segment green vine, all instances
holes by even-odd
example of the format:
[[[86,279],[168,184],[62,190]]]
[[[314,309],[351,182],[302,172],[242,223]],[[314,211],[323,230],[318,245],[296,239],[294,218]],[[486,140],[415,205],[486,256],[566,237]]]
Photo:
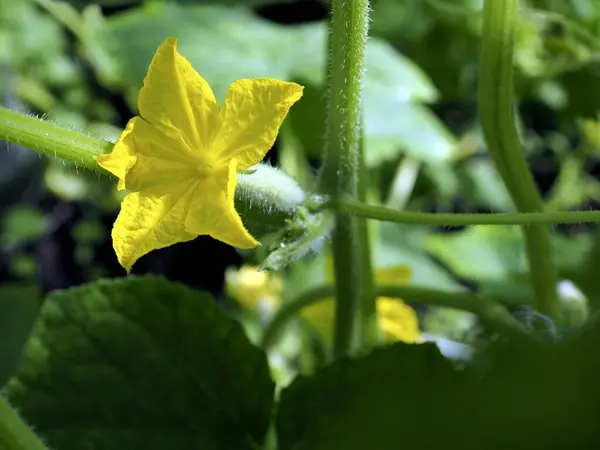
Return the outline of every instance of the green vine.
[[[458,309],[476,314],[490,327],[503,335],[517,339],[533,339],[533,335],[500,304],[490,298],[465,292],[448,292],[408,286],[388,285],[376,285],[375,290],[376,296],[400,299],[410,304],[421,304]],[[264,331],[261,342],[261,347],[266,350],[274,344],[287,323],[303,309],[332,297],[335,286],[326,285],[309,290],[283,306],[277,313]]]
[[[328,103],[325,150],[319,182],[321,191],[334,196],[347,196],[360,200],[365,191],[359,185],[360,176],[364,174],[364,162],[360,148],[362,121],[362,102],[364,78],[364,61],[368,29],[369,0],[332,0],[328,86]],[[339,356],[351,353],[355,348],[372,344],[365,341],[366,333],[365,324],[376,322],[368,237],[365,220],[338,213],[332,235],[332,241],[336,290],[336,310],[334,332],[334,355]]]
[[[515,0],[486,0],[484,4],[482,42],[479,70],[479,110],[481,123],[488,150],[519,212],[529,212],[538,213],[543,211],[543,203],[527,164],[517,130],[515,115],[515,101],[513,93],[513,54],[519,1]],[[558,276],[551,247],[549,227],[542,225],[529,225],[523,227],[527,254],[533,287],[535,308],[540,312],[556,320],[558,313],[557,282]]]

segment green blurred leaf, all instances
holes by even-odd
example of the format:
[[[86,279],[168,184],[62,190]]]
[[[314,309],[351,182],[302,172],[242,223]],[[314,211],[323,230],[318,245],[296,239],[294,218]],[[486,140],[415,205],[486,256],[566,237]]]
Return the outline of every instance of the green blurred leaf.
[[[454,138],[437,118],[425,106],[414,103],[405,103],[398,101],[384,100],[392,93],[381,90],[380,97],[365,95],[365,138],[366,142],[365,159],[368,166],[373,167],[390,160],[405,152],[409,154],[418,160],[430,163],[448,163],[455,154],[457,143]]]
[[[566,211],[577,208],[586,203],[589,198],[593,196],[595,190],[597,190],[598,182],[587,174],[585,169],[583,160],[573,155],[568,155],[562,160],[558,176],[553,185],[546,201],[546,211]]]
[[[522,238],[517,228],[503,227],[479,226],[458,233],[444,234],[431,234],[426,241],[426,249],[447,264],[460,276],[471,279],[504,279],[514,274],[526,271],[526,259]]]
[[[518,227],[488,226],[477,226],[458,233],[444,234],[433,234],[428,237],[426,244],[426,249],[449,265],[461,276],[472,279],[503,279],[508,276],[526,272],[527,268],[523,237]],[[561,256],[557,262],[561,268],[568,268],[577,267],[589,245],[590,241],[586,236],[580,236],[576,238],[569,238],[553,234],[552,239],[556,254]]]
[[[11,245],[29,242],[38,238],[45,232],[47,224],[46,218],[40,210],[34,207],[23,205],[18,205],[11,208],[2,218],[1,238],[4,245]]]
[[[186,4],[196,4],[201,3],[206,4],[229,5],[259,6],[271,3],[278,3],[278,0],[166,0],[173,3]],[[94,5],[98,5],[104,7],[123,7],[134,6],[142,3],[144,0],[65,0],[69,3],[78,8],[82,9],[87,6]]]
[[[380,237],[373,249],[374,267],[386,267],[396,265],[407,265],[411,267],[412,273],[409,285],[435,288],[450,291],[462,290],[463,288],[438,264],[424,250],[429,233],[425,228],[408,225],[403,225],[388,223],[379,223]]]
[[[142,0],[62,0],[77,8],[82,9],[90,5],[98,5],[104,7],[122,7],[131,6],[142,3]]]
[[[45,303],[17,375],[7,385],[6,396],[21,414],[53,448],[130,450],[135,448],[154,449],[256,449],[263,441],[270,419],[274,388],[264,354],[250,344],[238,323],[223,315],[208,295],[157,277],[129,278],[111,281],[106,280],[51,295]]]
[[[482,292],[513,304],[529,304],[531,299],[526,257],[523,237],[518,227],[478,226],[461,232],[446,234],[430,234],[425,243],[425,248],[449,267],[458,275],[479,285]],[[580,266],[590,245],[590,237],[583,235],[568,238],[553,233],[552,242],[557,265],[561,272],[571,272]]]
[[[427,2],[399,2],[395,0],[373,0],[373,9],[371,15],[372,24],[371,31],[374,35],[381,36],[392,39],[401,32],[403,36],[409,39],[420,39],[425,34],[432,25],[435,19],[429,10],[430,8]]]
[[[2,284],[0,288],[0,388],[4,385],[13,374],[16,369],[24,347],[41,305],[41,292],[37,286],[21,284]]]
[[[576,283],[576,284],[583,292],[589,301],[592,312],[600,309],[600,228],[597,228],[593,236],[592,242],[588,246],[583,259],[580,265],[575,267],[569,268],[564,270],[564,275]]]
[[[427,102],[432,102],[438,99],[438,92],[427,75],[413,62],[385,41],[372,37],[368,42],[366,56],[366,79],[365,94],[366,98],[375,97],[377,91],[381,96],[385,93],[390,96],[392,100],[401,103],[412,101]]]
[[[290,48],[294,48],[294,34],[285,32],[285,28],[259,18],[246,9],[209,6],[183,6],[172,3],[151,3],[144,6],[110,17],[108,23],[111,38],[120,45],[115,47],[124,70],[124,75],[133,96],[136,96],[155,51],[164,39],[171,36],[179,38],[179,50],[193,65],[211,85],[218,99],[222,99],[229,85],[237,79],[268,76],[283,79],[289,79]]]
[[[542,12],[535,14],[529,13],[521,15],[518,29],[515,53],[515,65],[527,76],[532,78],[541,77],[550,77],[568,71],[576,70],[587,63],[591,57],[591,49],[568,33],[559,22],[555,21],[555,17]]]
[[[492,208],[498,211],[508,211],[513,209],[513,204],[504,184],[495,167],[489,159],[482,159],[476,158],[464,162],[456,169],[456,176],[460,184],[460,192],[468,197],[474,204]]]
[[[38,272],[38,262],[34,255],[18,252],[11,255],[8,264],[10,273],[20,279],[34,281]]]

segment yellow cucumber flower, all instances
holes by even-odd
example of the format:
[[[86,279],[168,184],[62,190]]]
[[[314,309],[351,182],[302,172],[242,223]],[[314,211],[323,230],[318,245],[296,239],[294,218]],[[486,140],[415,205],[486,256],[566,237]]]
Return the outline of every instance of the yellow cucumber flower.
[[[283,293],[283,281],[280,275],[266,271],[259,271],[257,266],[248,266],[244,265],[238,269],[232,268],[227,270],[225,275],[226,289],[230,295],[236,299],[242,306],[251,311],[257,310],[262,301],[274,308],[280,307],[281,297]]]
[[[133,264],[142,256],[156,249],[191,240],[200,235],[209,235],[218,240],[239,248],[253,248],[260,244],[247,230],[234,207],[234,196],[237,180],[236,174],[260,162],[274,143],[279,129],[291,106],[302,97],[303,87],[297,84],[269,78],[243,79],[232,83],[220,108],[208,83],[194,70],[189,61],[177,52],[177,39],[169,38],[160,45],[151,63],[138,98],[139,115],[130,120],[111,153],[98,156],[98,164],[119,178],[118,190],[128,190],[112,230],[113,246],[121,265],[129,272]]]

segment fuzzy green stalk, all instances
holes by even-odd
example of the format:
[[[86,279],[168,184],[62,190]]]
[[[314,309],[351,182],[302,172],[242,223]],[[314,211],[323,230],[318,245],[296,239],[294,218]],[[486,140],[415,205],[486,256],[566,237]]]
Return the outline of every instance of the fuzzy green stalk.
[[[327,92],[328,100],[323,164],[319,178],[319,187],[322,192],[333,197],[344,196],[359,200],[362,190],[358,179],[364,174],[364,163],[360,148],[362,121],[362,104],[364,77],[364,65],[369,19],[369,0],[331,0],[332,14],[329,39],[328,82]],[[364,219],[342,214],[337,214],[332,235],[333,258],[334,262],[336,311],[334,329],[334,357],[346,355],[357,349],[374,344],[365,342],[365,331],[362,324],[376,320],[372,315],[366,319],[361,315],[375,311],[375,299],[372,288],[372,278],[367,231]]]
[[[479,91],[478,95],[480,119],[489,153],[497,168],[518,211],[525,213],[543,212],[543,202],[527,164],[516,126],[513,78],[513,55],[518,14],[518,0],[486,0],[484,4],[481,53],[479,65]],[[542,225],[528,225],[523,228],[534,296],[534,305],[536,310],[556,320],[558,316],[557,279],[558,275],[551,246],[549,227]]]
[[[405,224],[440,226],[467,226],[490,225],[502,226],[519,225],[524,226],[529,225],[583,223],[600,223],[600,210],[582,211],[569,211],[522,213],[429,213],[405,211],[401,211],[377,205],[370,205],[355,200],[340,198],[335,198],[327,201],[320,205],[318,209],[329,209],[344,213],[375,220]]]
[[[4,397],[0,396],[0,449],[5,450],[47,450],[47,448],[43,443],[23,421],[14,409],[12,408]]]
[[[75,165],[91,170],[107,173],[97,165],[96,158],[99,154],[110,151],[115,143],[96,138],[90,135],[66,128],[54,123],[36,117],[32,115],[17,112],[0,106],[0,139],[31,149],[46,156],[58,158]]]

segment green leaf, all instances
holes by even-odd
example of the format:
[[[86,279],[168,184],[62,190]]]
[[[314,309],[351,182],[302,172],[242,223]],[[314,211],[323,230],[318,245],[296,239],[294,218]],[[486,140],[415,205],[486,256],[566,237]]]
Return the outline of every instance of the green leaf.
[[[526,258],[521,235],[517,227],[487,227],[482,226],[469,229],[463,232],[447,234],[433,234],[429,236],[426,245],[426,249],[447,264],[459,275],[466,278],[479,279],[504,279],[513,274],[526,272]]]
[[[11,208],[2,218],[1,238],[4,244],[13,244],[29,242],[38,238],[43,234],[46,229],[47,224],[46,218],[40,210],[34,207],[21,205]]]
[[[407,344],[398,344],[376,350],[368,356],[353,360],[347,359],[339,360],[311,377],[300,376],[287,388],[282,391],[277,420],[277,432],[279,439],[279,450],[305,449],[318,450],[325,449],[348,450],[374,448],[381,450],[404,448],[417,449],[438,447],[424,445],[425,441],[437,439],[425,431],[433,431],[437,419],[441,418],[448,405],[448,399],[458,394],[454,386],[458,375],[434,344],[411,345]]]
[[[157,277],[131,278],[101,281],[51,295],[45,303],[17,375],[9,382],[6,392],[8,400],[52,447],[63,450],[198,449],[256,449],[263,441],[269,424],[274,390],[265,355],[250,344],[238,323],[223,315],[208,295]]]
[[[97,5],[105,7],[131,7],[136,5],[142,3],[142,0],[67,0],[67,2],[79,8],[83,8],[90,5]],[[204,4],[236,5],[257,6],[277,2],[274,0],[203,0]],[[198,3],[198,0],[169,0],[175,3],[185,4]]]
[[[435,262],[433,258],[424,251],[425,244],[430,233],[425,228],[389,223],[378,223],[381,236],[373,250],[374,267],[387,267],[395,265],[407,265],[411,267],[412,273],[409,285],[433,288],[450,291],[464,290],[444,268]]]
[[[461,232],[446,234],[430,234],[425,244],[426,249],[448,266],[458,275],[481,286],[482,292],[513,304],[526,304],[531,302],[531,294],[528,277],[528,270],[523,237],[518,227],[478,226]],[[589,236],[565,237],[553,233],[552,242],[559,269],[563,272],[571,272],[580,266],[590,245]]]
[[[4,385],[13,374],[21,357],[22,352],[41,305],[41,291],[35,286],[20,284],[5,284],[0,286],[0,388]]]
[[[300,376],[287,388],[282,391],[277,420],[279,450],[362,450],[372,448],[379,450],[409,449],[414,450],[503,450],[510,448],[537,450],[557,450],[565,448],[595,448],[590,443],[597,441],[597,372],[588,369],[597,366],[597,352],[591,344],[587,346],[587,359],[573,357],[573,348],[566,348],[562,356],[555,348],[518,342],[502,343],[476,357],[476,365],[457,371],[441,356],[434,344],[409,345],[399,344],[376,350],[368,356],[352,360],[341,359],[310,377]],[[586,372],[581,365],[587,361]]]
[[[493,164],[490,160],[474,158],[475,159],[466,160],[457,168],[456,175],[461,185],[460,192],[467,196],[474,204],[502,211],[512,210],[514,207],[511,199],[502,180]]]
[[[211,85],[218,99],[223,99],[228,86],[239,78],[268,77],[289,79],[289,49],[294,48],[293,33],[287,33],[283,27],[259,18],[246,9],[214,6],[184,6],[173,3],[151,3],[141,7],[108,18],[109,36],[115,44],[114,48],[123,67],[125,78],[130,88],[131,99],[135,99],[152,58],[160,43],[167,37],[177,37],[179,41],[179,50]]]
[[[566,276],[575,282],[589,300],[590,304],[592,310],[596,311],[600,309],[600,278],[598,275],[600,272],[600,228],[598,228],[594,234],[592,243],[590,243],[585,253],[584,259],[580,265],[564,271]]]
[[[518,227],[484,226],[478,226],[461,232],[448,234],[431,234],[427,240],[426,249],[450,266],[458,274],[463,277],[473,279],[494,279],[501,280],[511,275],[526,273],[527,265],[523,237]],[[558,263],[561,268],[568,268],[577,267],[582,260],[585,252],[589,247],[589,240],[585,235],[578,238],[568,238],[553,234],[552,239],[554,245],[555,253],[560,256]]]
[[[438,119],[425,106],[415,103],[409,103],[394,99],[390,99],[391,91],[382,89],[378,92],[365,92],[365,136],[366,146],[365,159],[368,167],[374,167],[395,158],[405,152],[409,154],[418,160],[430,163],[448,163],[454,156],[458,145],[455,139]]]

